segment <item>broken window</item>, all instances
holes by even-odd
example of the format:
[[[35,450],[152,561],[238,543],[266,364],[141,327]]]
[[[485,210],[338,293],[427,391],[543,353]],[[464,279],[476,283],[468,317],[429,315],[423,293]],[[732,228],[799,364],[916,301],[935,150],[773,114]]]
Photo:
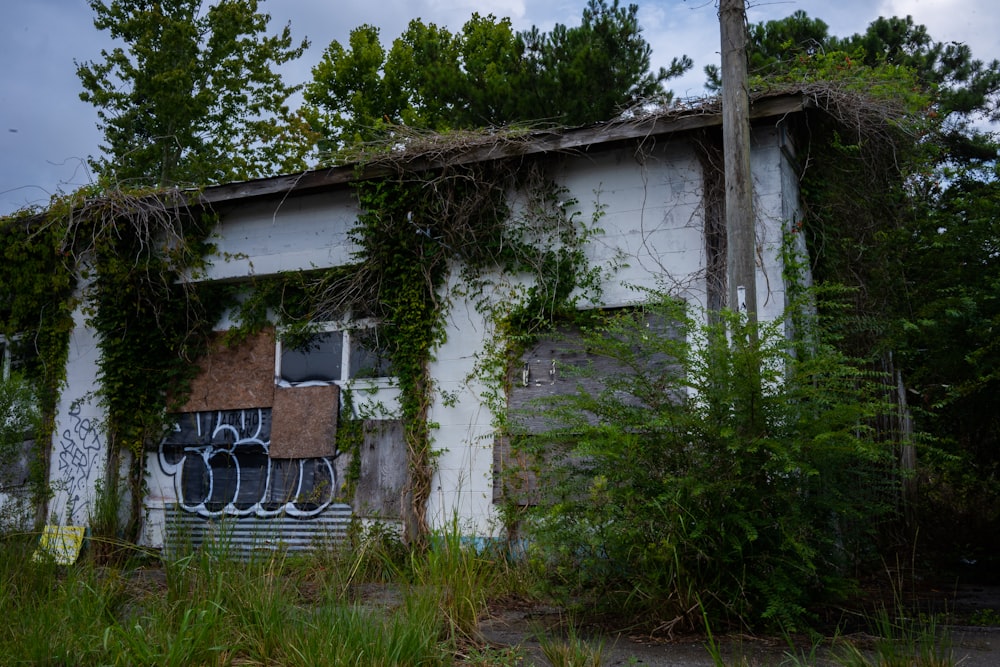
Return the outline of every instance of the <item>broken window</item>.
[[[18,338],[11,339],[0,337],[0,489],[9,499],[26,494],[33,458],[33,433],[41,416],[36,391],[30,378],[28,365],[30,350],[23,340]],[[5,512],[12,510],[13,505],[8,506],[5,501],[1,509]],[[12,515],[0,523],[5,523],[16,518]]]
[[[372,378],[387,377],[391,375],[391,366],[385,339],[377,325],[352,329],[346,333],[350,342],[350,353],[349,378]]]

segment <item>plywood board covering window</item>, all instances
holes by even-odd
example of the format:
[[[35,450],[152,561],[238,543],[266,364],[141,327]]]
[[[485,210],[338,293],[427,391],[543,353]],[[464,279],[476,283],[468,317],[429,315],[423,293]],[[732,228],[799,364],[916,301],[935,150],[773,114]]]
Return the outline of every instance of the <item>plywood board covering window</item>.
[[[547,335],[540,335],[511,367],[508,376],[508,419],[513,431],[521,438],[530,439],[533,435],[568,425],[548,409],[551,401],[579,393],[598,398],[606,388],[608,378],[633,376],[637,372],[621,359],[590,352],[581,329],[568,324]],[[532,504],[537,501],[540,485],[536,470],[563,453],[551,450],[535,461],[524,449],[514,446],[508,437],[496,439],[494,446],[494,502],[506,497],[520,504]],[[645,363],[644,374],[654,375],[658,373],[675,376],[682,371],[675,360],[653,346],[647,353],[638,357]],[[641,318],[648,336],[677,340],[683,333],[675,323],[665,321],[654,313],[644,313]],[[644,405],[636,395],[618,393],[624,403],[639,407]],[[579,414],[591,425],[599,424],[600,417],[594,413],[583,412]],[[676,400],[683,400],[679,392]]]
[[[196,412],[271,407],[274,399],[274,388],[275,343],[273,330],[265,330],[233,347],[225,345],[222,332],[214,334],[207,353],[199,362],[200,373],[192,380],[189,399],[180,412]]]
[[[360,453],[360,474],[355,495],[355,507],[365,515],[388,519],[403,519],[402,500],[408,472],[407,450],[402,420],[365,420],[364,425],[364,438]]]
[[[339,387],[335,385],[280,387],[274,389],[270,451],[271,458],[307,458],[330,457],[335,454],[335,443],[339,405]]]

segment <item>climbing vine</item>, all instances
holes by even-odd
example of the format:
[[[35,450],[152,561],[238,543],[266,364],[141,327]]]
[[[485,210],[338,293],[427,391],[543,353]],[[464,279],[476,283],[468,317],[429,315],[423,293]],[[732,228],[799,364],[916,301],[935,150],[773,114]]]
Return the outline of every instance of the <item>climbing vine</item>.
[[[436,390],[428,370],[435,350],[445,339],[444,321],[452,297],[463,292],[484,309],[496,307],[484,297],[488,276],[500,273],[529,273],[537,278],[524,294],[526,306],[518,311],[524,320],[541,318],[563,304],[581,281],[583,261],[576,224],[556,202],[541,170],[519,170],[506,163],[489,163],[413,173],[402,168],[397,179],[357,182],[356,191],[362,213],[350,236],[358,247],[351,273],[337,272],[322,277],[316,284],[320,313],[373,316],[384,323],[388,349],[400,393],[400,412],[408,456],[404,532],[408,541],[419,544],[428,533],[426,514],[434,471],[433,428],[427,417]],[[512,211],[508,195],[515,189],[528,193],[516,216]],[[460,268],[463,287],[449,290],[446,286],[451,270]]]
[[[183,399],[185,388],[197,367],[192,363],[204,348],[207,334],[229,296],[229,288],[195,284],[188,280],[202,268],[212,247],[205,240],[214,222],[211,216],[188,208],[187,197],[174,191],[152,192],[95,192],[87,189],[53,200],[45,213],[28,212],[5,218],[0,234],[5,242],[0,288],[5,293],[0,314],[4,336],[14,343],[36,385],[43,420],[37,434],[33,476],[37,507],[48,494],[46,465],[53,436],[55,412],[65,378],[69,336],[74,326],[73,312],[79,305],[98,336],[100,386],[96,396],[107,414],[102,427],[108,443],[108,476],[101,487],[117,495],[122,452],[128,452],[128,477],[132,502],[129,525],[107,527],[116,536],[136,537],[141,514],[143,446],[162,437],[170,402]]]
[[[504,314],[507,330],[536,327],[570,305],[575,289],[596,285],[597,275],[588,269],[581,245],[586,236],[571,210],[575,204],[547,179],[544,168],[500,161],[429,169],[412,169],[405,162],[393,163],[397,177],[354,182],[360,213],[349,235],[356,248],[351,266],[279,278],[245,300],[236,316],[242,327],[261,320],[263,313],[275,314],[286,335],[308,330],[309,322],[368,317],[383,323],[382,331],[399,393],[399,411],[408,457],[408,473],[405,491],[404,532],[409,543],[421,544],[429,530],[426,517],[435,465],[433,426],[428,417],[436,389],[428,370],[435,351],[445,340],[445,320],[453,297],[463,295],[474,300],[479,309],[492,315],[502,306],[490,300],[488,288],[498,275],[528,275],[533,278],[516,299],[517,306]],[[458,286],[448,286],[453,270],[460,270]],[[358,424],[348,423],[344,428],[353,433]],[[384,165],[388,158],[381,153],[375,159]],[[521,193],[523,199],[512,201],[511,192]]]
[[[41,418],[36,425],[33,433],[34,451],[30,473],[30,490],[33,506],[42,507],[48,496],[46,462],[54,426],[54,416],[60,390],[64,382],[69,336],[72,326],[73,293],[76,283],[74,268],[63,248],[63,232],[58,226],[44,225],[39,215],[31,210],[0,221],[0,254],[0,332],[9,346],[11,357],[22,361],[23,376],[32,380]]]
[[[87,291],[89,324],[99,333],[99,399],[105,410],[109,460],[107,485],[117,484],[120,452],[129,452],[128,478],[132,505],[129,524],[123,532],[130,537],[136,537],[141,515],[144,450],[150,443],[160,441],[165,430],[169,408],[185,400],[188,384],[197,371],[196,359],[205,351],[209,335],[230,295],[228,289],[209,283],[192,283],[188,278],[205,267],[205,258],[213,249],[206,239],[215,221],[211,215],[168,206],[158,198],[126,197],[116,192],[87,209],[67,231],[79,241],[73,250],[81,264],[93,266],[92,283]],[[88,234],[81,237],[80,228],[85,224]]]

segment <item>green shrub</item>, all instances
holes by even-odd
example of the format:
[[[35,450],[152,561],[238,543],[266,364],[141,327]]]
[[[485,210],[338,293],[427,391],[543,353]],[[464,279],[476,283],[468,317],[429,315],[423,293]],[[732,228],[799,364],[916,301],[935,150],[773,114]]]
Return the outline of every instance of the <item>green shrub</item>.
[[[869,424],[884,409],[876,398],[878,379],[827,344],[817,324],[797,322],[801,334],[793,346],[783,334],[779,323],[752,326],[737,314],[721,313],[717,323],[697,323],[680,303],[661,296],[644,309],[621,312],[582,332],[588,357],[608,357],[618,369],[593,382],[594,365],[562,370],[580,374],[576,393],[548,398],[535,407],[553,427],[541,433],[514,433],[515,445],[532,454],[537,464],[539,499],[526,522],[534,557],[559,592],[638,616],[655,626],[700,625],[700,598],[712,622],[738,620],[749,625],[793,628],[802,624],[811,603],[849,588],[852,568],[872,543],[867,537],[887,508],[878,499],[887,497],[884,465],[889,449],[879,444]],[[657,320],[670,326],[649,327]]]

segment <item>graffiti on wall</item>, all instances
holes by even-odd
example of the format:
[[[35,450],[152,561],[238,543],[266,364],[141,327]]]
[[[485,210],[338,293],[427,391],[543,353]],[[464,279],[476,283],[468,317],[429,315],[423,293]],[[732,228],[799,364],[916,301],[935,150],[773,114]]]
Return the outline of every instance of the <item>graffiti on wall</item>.
[[[329,457],[297,459],[271,459],[270,454],[271,408],[248,409],[184,413],[179,416],[173,431],[161,442],[158,459],[162,472],[172,477],[178,503],[182,509],[209,518],[223,516],[252,516],[263,518],[284,515],[300,518],[308,518],[319,515],[334,501],[337,488],[334,461],[338,454]]]
[[[85,517],[76,515],[77,512],[86,513],[89,508],[89,494],[97,480],[95,475],[99,474],[101,446],[97,420],[83,416],[82,412],[81,401],[75,401],[70,407],[68,414],[68,428],[64,429],[60,435],[56,458],[58,474],[57,488],[66,495],[65,509],[67,515],[63,518],[67,524],[72,524]]]

